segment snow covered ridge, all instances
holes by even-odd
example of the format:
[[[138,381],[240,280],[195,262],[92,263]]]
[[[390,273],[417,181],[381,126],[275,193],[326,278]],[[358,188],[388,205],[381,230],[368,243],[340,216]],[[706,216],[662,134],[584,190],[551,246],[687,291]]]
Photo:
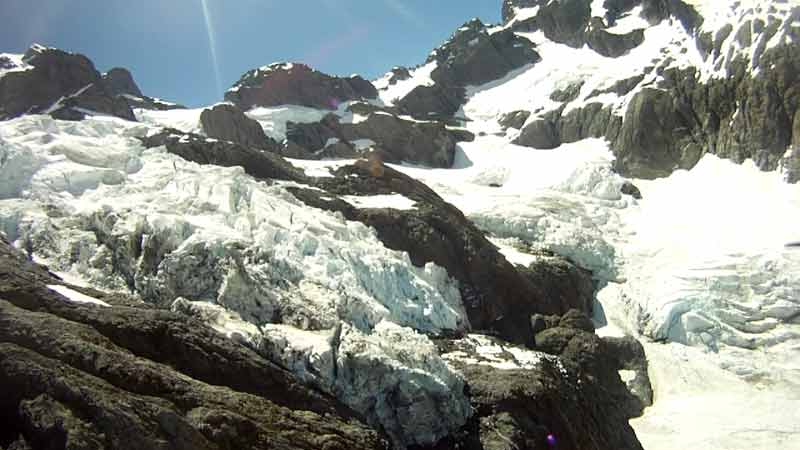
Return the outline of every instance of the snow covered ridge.
[[[432,442],[462,426],[470,410],[461,388],[462,381],[447,367],[422,333],[438,334],[468,329],[457,284],[443,269],[431,263],[421,268],[412,265],[407,254],[387,249],[370,228],[337,215],[304,206],[279,183],[259,182],[244,174],[243,169],[196,165],[164,152],[164,148],[144,149],[137,138],[154,131],[149,125],[98,117],[67,123],[46,116],[32,115],[0,123],[0,229],[17,247],[29,249],[35,258],[46,262],[49,267],[108,290],[131,290],[147,300],[167,306],[180,297],[228,311],[209,315],[225,334],[231,328],[268,354],[303,374],[322,374],[317,384],[389,431],[396,441],[406,444]],[[286,336],[338,336],[339,344],[326,350],[327,357],[319,359],[319,346],[305,346],[309,338],[286,340]],[[410,395],[409,399],[427,398],[425,402],[410,402],[410,414],[397,416],[390,400],[398,395]],[[336,359],[336,378],[324,370]],[[271,328],[267,323],[285,324]]]

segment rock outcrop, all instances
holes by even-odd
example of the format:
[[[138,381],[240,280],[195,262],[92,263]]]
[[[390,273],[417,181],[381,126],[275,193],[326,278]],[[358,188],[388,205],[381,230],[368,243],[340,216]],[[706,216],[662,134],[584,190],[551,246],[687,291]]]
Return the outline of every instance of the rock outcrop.
[[[107,91],[114,95],[121,95],[126,94],[142,98],[143,94],[135,82],[131,73],[126,68],[113,68],[101,76]]]
[[[409,120],[387,112],[377,110],[372,112],[366,111],[367,115],[366,119],[355,123],[342,123],[337,115],[329,114],[319,122],[311,123],[287,123],[287,140],[307,150],[309,155],[325,156],[332,154],[327,149],[332,146],[366,140],[370,142],[369,150],[379,150],[385,162],[398,163],[405,162],[424,165],[432,167],[448,168],[453,165],[457,141],[472,140],[475,136],[464,130],[451,130],[443,122]],[[334,155],[346,156],[337,150]]]
[[[0,446],[39,449],[87,448],[176,449],[268,448],[273,449],[385,449],[389,447],[379,434],[364,426],[354,413],[331,398],[302,385],[290,373],[188,316],[145,307],[117,306],[115,298],[101,292],[69,285],[32,262],[0,239],[0,381],[4,387],[0,395]],[[79,303],[59,292],[75,297],[80,292],[94,297],[103,304]],[[58,292],[50,286],[61,286]]]
[[[237,143],[249,147],[273,151],[279,147],[278,143],[267,137],[259,123],[247,116],[235,106],[228,104],[219,104],[203,111],[200,116],[201,127],[208,137]]]
[[[490,33],[487,26],[478,19],[473,19],[458,29],[445,44],[434,50],[425,63],[436,63],[436,67],[431,74],[431,78],[435,83],[431,86],[418,86],[397,102],[396,106],[404,113],[420,119],[441,119],[453,117],[465,100],[465,87],[471,85],[481,85],[501,78],[510,72],[526,65],[535,63],[541,59],[530,41],[517,35],[511,29]]]
[[[462,373],[468,384],[475,413],[470,422],[458,433],[438,444],[437,449],[459,448],[472,450],[487,449],[548,448],[571,449],[642,449],[627,420],[632,416],[630,411],[616,402],[622,399],[629,399],[633,396],[614,370],[622,367],[615,358],[610,358],[608,348],[587,332],[577,329],[575,333],[583,333],[583,345],[557,356],[520,348],[489,337],[472,335],[460,340],[445,340],[439,342],[445,358]],[[590,360],[599,364],[589,364]]]
[[[250,71],[244,74],[236,84],[225,93],[225,100],[233,103],[245,111],[258,106],[268,107],[288,104],[335,110],[343,102],[354,100],[375,99],[378,95],[377,90],[370,82],[358,76],[344,78],[334,77],[315,70],[306,65],[290,63],[286,64],[274,64]]]
[[[247,174],[260,179],[273,179],[291,181],[302,181],[306,179],[302,171],[294,167],[275,152],[264,151],[232,142],[209,139],[203,136],[184,133],[177,130],[167,129],[162,132],[142,139],[143,144],[148,148],[164,146],[169,153],[175,154],[187,160],[201,164],[211,164],[225,167],[242,166]]]

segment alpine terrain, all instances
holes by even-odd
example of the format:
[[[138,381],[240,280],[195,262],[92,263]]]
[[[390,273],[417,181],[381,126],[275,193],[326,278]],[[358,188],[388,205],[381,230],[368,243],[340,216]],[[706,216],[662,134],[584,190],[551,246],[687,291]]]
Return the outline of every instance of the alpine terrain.
[[[328,75],[300,62],[274,63],[250,70],[224,94],[224,102],[195,110],[145,95],[124,67],[100,73],[88,57],[34,43],[25,54],[0,54],[0,449],[485,449],[800,449],[800,85],[800,0],[504,0],[500,24],[466,23],[416,67],[396,67],[379,80]]]

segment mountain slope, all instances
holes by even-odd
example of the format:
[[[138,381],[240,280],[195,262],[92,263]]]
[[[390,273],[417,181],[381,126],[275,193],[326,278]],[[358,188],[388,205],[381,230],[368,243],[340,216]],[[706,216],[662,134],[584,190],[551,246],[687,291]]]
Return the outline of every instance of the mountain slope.
[[[797,176],[797,5],[791,2],[684,2],[677,0],[506,0],[501,25],[469,21],[416,69],[396,68],[379,81],[332,77],[298,64],[278,63],[249,72],[227,92],[232,103],[193,110],[168,110],[129,103],[137,123],[78,106],[77,115],[60,116],[50,107],[0,123],[0,228],[13,245],[68,280],[130,295],[181,320],[201,322],[290,373],[290,378],[349,411],[398,448],[642,448],[665,449],[699,445],[719,449],[753,448],[765,439],[790,449],[800,443],[800,429],[788,410],[797,398],[800,296],[800,258],[790,243],[800,240],[792,219],[800,216]],[[38,434],[23,427],[28,402],[43,393],[31,388],[3,405],[29,443]],[[132,79],[117,72],[107,98],[137,96]],[[0,80],[33,70],[22,57],[7,58]],[[16,349],[11,361],[32,359]],[[105,317],[103,306],[93,301],[94,314]],[[50,317],[25,315],[32,325]]]

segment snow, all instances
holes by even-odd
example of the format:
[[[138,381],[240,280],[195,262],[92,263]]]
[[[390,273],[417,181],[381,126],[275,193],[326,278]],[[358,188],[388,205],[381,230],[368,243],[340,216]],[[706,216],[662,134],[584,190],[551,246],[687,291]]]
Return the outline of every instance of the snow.
[[[389,208],[399,210],[414,210],[416,202],[400,194],[390,194],[388,195],[358,196],[343,196],[342,199],[358,208]]]
[[[380,99],[387,105],[392,105],[396,101],[404,97],[418,86],[430,86],[435,83],[431,78],[431,73],[439,66],[435,60],[410,71],[411,77],[405,80],[398,81],[395,85],[390,85],[388,81],[391,76],[391,72],[387,74],[382,78],[374,81],[374,85],[378,90]]]
[[[23,54],[0,53],[0,79],[6,74],[12,72],[19,72],[32,69],[33,67],[23,61]]]
[[[337,358],[338,376],[329,391],[385,429],[398,442],[431,443],[465,424],[470,404],[464,396],[462,381],[441,359],[427,336],[459,332],[469,328],[456,281],[432,262],[422,267],[413,266],[407,253],[387,249],[369,227],[336,214],[305,206],[286,190],[286,183],[267,184],[246,175],[241,167],[221,167],[196,164],[167,153],[164,148],[144,149],[137,137],[157,131],[152,125],[96,116],[77,122],[57,121],[48,116],[30,115],[0,123],[1,174],[26,167],[25,172],[0,180],[0,228],[17,247],[33,249],[33,256],[53,269],[107,291],[133,291],[138,297],[202,317],[219,332],[265,351],[281,333],[268,326],[280,318],[282,334],[309,338],[288,340],[277,360],[319,353],[319,337],[338,326],[343,330]],[[398,397],[408,404],[408,412],[398,416],[394,402]],[[391,197],[378,202],[399,207],[410,200]]]
[[[502,370],[536,369],[543,360],[558,361],[556,357],[542,352],[534,351],[510,344],[487,336],[475,334],[470,334],[462,339],[452,342],[451,345],[457,349],[443,354],[442,358],[456,368],[460,364],[483,365]]]
[[[88,304],[107,307],[112,306],[105,302],[81,293],[62,285],[46,285],[49,289],[56,292],[64,297],[71,302],[83,304]]]
[[[135,108],[133,111],[136,119],[140,122],[150,125],[167,128],[173,128],[184,132],[201,134],[202,130],[200,122],[200,116],[205,108],[183,109],[178,109],[161,111]]]

